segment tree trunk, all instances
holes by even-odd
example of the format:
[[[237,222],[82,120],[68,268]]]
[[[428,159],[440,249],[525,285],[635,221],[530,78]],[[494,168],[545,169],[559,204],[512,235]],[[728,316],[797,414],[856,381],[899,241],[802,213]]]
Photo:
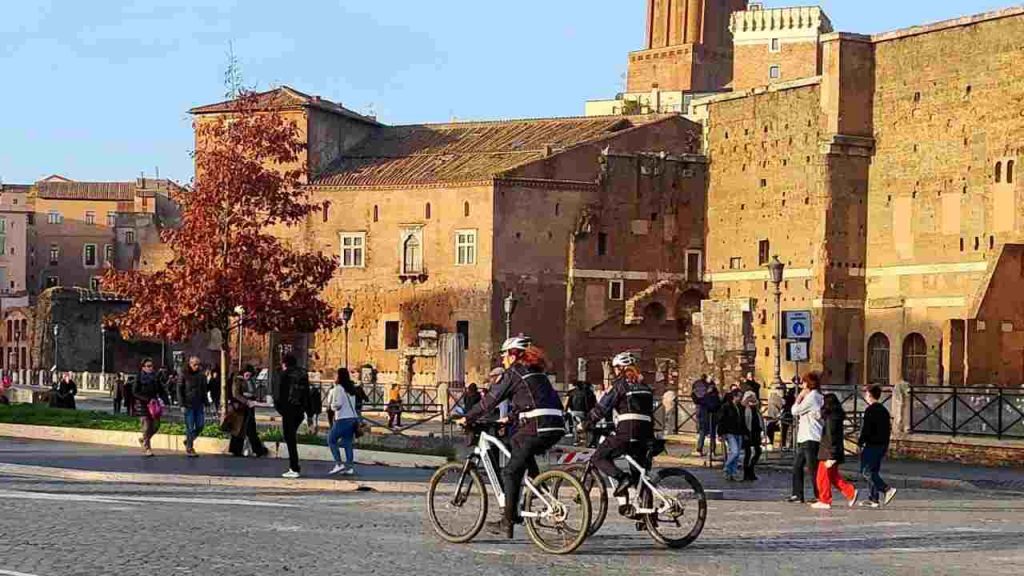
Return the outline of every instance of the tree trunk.
[[[222,337],[220,343],[220,382],[221,392],[220,396],[221,402],[220,409],[220,415],[222,419],[226,415],[228,395],[228,373],[227,371],[229,362],[228,357],[228,351],[230,344],[230,323],[225,321],[222,331]]]

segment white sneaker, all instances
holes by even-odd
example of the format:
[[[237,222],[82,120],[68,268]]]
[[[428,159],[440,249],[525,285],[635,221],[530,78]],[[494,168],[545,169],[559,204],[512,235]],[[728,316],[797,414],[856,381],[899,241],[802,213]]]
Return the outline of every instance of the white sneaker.
[[[351,476],[355,474],[355,470],[351,467],[347,467],[340,471],[340,475],[347,476]]]
[[[854,492],[853,497],[849,500],[848,505],[850,507],[854,507],[857,503],[859,496],[859,490],[854,489]]]
[[[300,478],[300,473],[296,471],[293,470],[289,470],[283,474],[282,475],[283,478],[294,479]]]
[[[345,465],[343,464],[336,464],[331,470],[328,474],[329,475],[334,475],[339,473],[343,473],[346,469]]]
[[[897,491],[895,488],[890,487],[884,494],[883,501],[884,505],[888,506],[896,495]]]
[[[811,509],[826,510],[831,510],[831,505],[826,503],[820,502],[816,502],[810,505]]]

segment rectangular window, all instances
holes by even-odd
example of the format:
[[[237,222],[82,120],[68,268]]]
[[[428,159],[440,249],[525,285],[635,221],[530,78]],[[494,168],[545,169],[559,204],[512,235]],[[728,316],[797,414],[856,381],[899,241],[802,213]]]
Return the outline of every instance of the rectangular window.
[[[399,347],[399,321],[385,321],[385,350],[397,350]]]
[[[60,252],[60,247],[55,244],[51,244],[49,250],[49,265],[57,265],[59,260]]]
[[[469,349],[469,321],[459,320],[456,324],[456,332],[462,336],[463,346],[464,344],[464,349]]]
[[[341,258],[341,268],[363,268],[365,265],[365,232],[343,232],[340,234]]]
[[[5,218],[0,218],[0,234],[5,234],[7,226],[6,227],[7,222]]]
[[[86,267],[95,267],[98,265],[97,244],[85,244],[83,247],[83,265]]]
[[[772,65],[769,69],[769,77],[772,79],[779,79],[781,76],[781,67],[778,65]]]
[[[106,222],[108,227],[114,227],[116,224],[116,212],[112,212],[108,211],[106,215]]]
[[[6,249],[6,237],[4,236],[0,236],[0,255],[6,254],[7,250]],[[13,247],[12,249],[12,255],[13,253]]]
[[[758,261],[759,265],[767,265],[770,259],[770,245],[769,240],[765,239],[759,241],[758,246]]]
[[[112,263],[114,259],[114,246],[111,244],[104,244],[104,261]]]
[[[732,257],[729,261],[729,269],[735,270],[742,269],[742,258],[738,257]]]
[[[456,230],[456,265],[476,265],[476,250],[477,230]]]
[[[608,299],[615,301],[620,301],[624,299],[624,280],[610,280],[608,286]]]
[[[770,42],[770,52],[780,52],[781,48],[780,38],[772,38]]]
[[[124,234],[124,239],[125,243],[130,244],[135,244],[136,240],[135,230],[126,230]]]
[[[86,224],[90,225],[94,225],[95,221],[96,215],[94,211],[87,211],[85,214],[85,220]]]
[[[33,212],[29,212],[27,215],[27,224],[30,226],[34,226],[35,222],[35,217],[34,219],[35,214]]]
[[[62,216],[57,210],[51,210],[48,212],[48,216],[47,220],[48,224],[60,224],[62,221]]]
[[[44,288],[48,289],[49,288],[53,288],[59,286],[59,278],[56,276],[49,276],[45,278],[45,283]]]
[[[604,256],[607,252],[607,234],[602,232],[597,234],[597,252],[599,256]]]
[[[686,253],[686,276],[688,282],[699,282],[703,279],[702,268],[702,253],[697,250],[688,250]]]
[[[100,291],[101,281],[101,277],[91,277],[90,280],[90,290],[96,291]]]

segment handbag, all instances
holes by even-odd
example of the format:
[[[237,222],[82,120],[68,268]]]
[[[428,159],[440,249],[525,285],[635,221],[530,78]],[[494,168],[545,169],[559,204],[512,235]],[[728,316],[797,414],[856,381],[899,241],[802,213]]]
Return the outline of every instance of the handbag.
[[[226,407],[225,414],[220,423],[220,430],[225,433],[229,434],[233,437],[240,437],[245,421],[245,413],[237,408],[234,402],[229,402]]]
[[[163,403],[158,399],[154,398],[149,401],[147,405],[147,410],[149,414],[151,419],[156,420],[162,416],[164,409]]]
[[[354,434],[355,438],[360,438],[369,433],[370,431],[370,425],[362,419],[361,415],[355,410],[351,396],[346,392],[346,399],[351,409],[357,416],[358,422]]]

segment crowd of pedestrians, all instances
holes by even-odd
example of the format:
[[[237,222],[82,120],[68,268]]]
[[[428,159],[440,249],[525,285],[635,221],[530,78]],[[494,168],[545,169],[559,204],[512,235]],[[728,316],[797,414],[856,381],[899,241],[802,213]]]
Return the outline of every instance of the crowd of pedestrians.
[[[845,461],[845,439],[844,426],[847,416],[838,395],[821,393],[821,375],[811,372],[794,379],[792,387],[783,384],[770,390],[762,413],[761,386],[751,375],[721,393],[713,379],[704,374],[692,384],[691,398],[696,408],[697,424],[697,454],[705,456],[706,440],[710,438],[712,450],[720,437],[725,447],[723,473],[727,481],[757,481],[756,468],[764,450],[792,451],[791,493],[785,500],[794,503],[810,503],[814,509],[830,509],[833,503],[832,488],[838,489],[850,506],[859,505],[875,508],[889,503],[897,492],[883,480],[880,474],[881,466],[888,449],[892,429],[890,415],[881,401],[882,389],[874,385],[865,390],[864,397],[868,406],[863,414],[858,441],[861,450],[860,474],[869,487],[869,497],[862,500],[860,492],[843,476],[840,467]],[[805,492],[808,481],[811,485],[811,497]],[[795,449],[789,445],[795,439]]]

